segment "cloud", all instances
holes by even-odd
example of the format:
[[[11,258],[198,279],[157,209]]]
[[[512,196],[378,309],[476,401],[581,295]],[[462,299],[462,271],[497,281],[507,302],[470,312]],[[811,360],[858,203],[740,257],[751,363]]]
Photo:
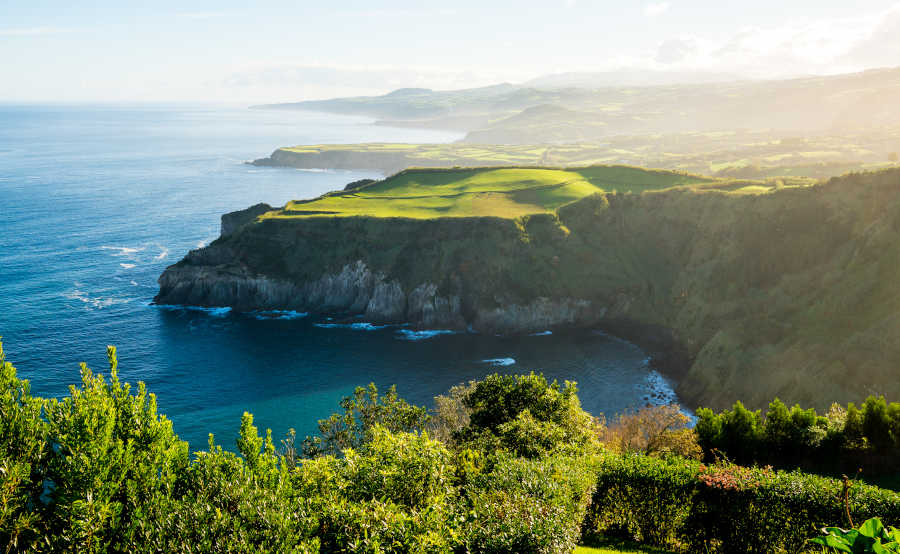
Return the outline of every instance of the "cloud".
[[[175,13],[176,17],[186,19],[205,20],[222,18],[239,16],[240,14],[232,12],[218,12],[212,11],[210,12],[183,12]]]
[[[900,5],[896,5],[883,13],[871,30],[862,38],[854,43],[843,55],[839,57],[839,61],[844,63],[871,66],[894,66],[900,63],[900,18]]]
[[[68,33],[77,32],[79,31],[75,29],[53,27],[48,27],[11,28],[0,28],[0,36],[37,36]]]
[[[648,17],[656,17],[668,11],[671,6],[670,2],[665,1],[651,3],[646,5],[644,9],[644,15]]]
[[[655,57],[655,61],[666,65],[679,63],[694,56],[700,48],[697,38],[692,37],[684,37],[664,40],[659,46]]]
[[[900,3],[884,11],[850,17],[787,22],[772,27],[754,26],[745,27],[722,39],[713,39],[698,35],[671,37],[660,42],[648,57],[650,66],[677,69],[728,71],[752,77],[773,77],[793,75],[851,72],[873,67],[894,66],[900,64]]]
[[[335,14],[340,17],[345,17],[382,18],[413,18],[434,17],[449,16],[456,15],[456,10],[449,8],[433,10],[424,9],[418,10],[375,9],[353,10],[342,11]]]

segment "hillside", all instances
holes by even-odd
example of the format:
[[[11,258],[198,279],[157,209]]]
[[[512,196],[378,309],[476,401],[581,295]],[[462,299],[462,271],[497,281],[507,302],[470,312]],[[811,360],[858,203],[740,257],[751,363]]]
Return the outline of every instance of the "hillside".
[[[614,137],[598,142],[581,142],[577,144],[503,144],[444,143],[430,144],[382,143],[302,145],[278,148],[269,157],[255,160],[253,165],[315,169],[374,170],[389,175],[410,167],[547,166],[578,167],[602,164],[626,164],[726,177],[752,178],[787,177],[826,178],[840,173],[889,167],[897,163],[891,161],[900,149],[900,127],[887,127],[839,135],[827,134],[798,136],[767,132],[735,131],[642,136],[638,135]]]
[[[720,181],[695,182],[691,176],[611,167],[581,169],[578,196],[547,194],[550,181],[565,192],[570,171],[540,169],[530,182],[515,183],[511,170],[411,171],[351,193],[338,193],[253,216],[207,247],[193,251],[162,274],[157,302],[233,306],[238,309],[289,308],[360,316],[369,321],[408,322],[417,327],[467,329],[493,333],[531,332],[557,326],[595,326],[639,342],[679,381],[678,392],[686,402],[722,408],[739,399],[759,408],[775,396],[824,409],[833,401],[857,401],[874,392],[900,397],[900,384],[893,375],[900,360],[900,296],[892,287],[900,276],[900,170],[851,175],[814,186],[782,187],[776,184]],[[453,204],[457,194],[494,195],[497,175],[506,175],[502,200]],[[624,171],[630,173],[628,188],[612,176]],[[419,201],[415,217],[399,217]],[[367,201],[379,209],[360,209]],[[441,208],[455,217],[440,217]]]
[[[338,217],[368,216],[381,218],[398,217],[418,219],[482,217],[497,217],[513,219],[536,214],[551,214],[563,206],[590,195],[611,191],[632,192],[711,183],[713,179],[662,171],[655,172],[622,166],[618,167],[591,167],[569,170],[546,168],[473,168],[440,170],[430,169],[414,169],[401,172],[387,179],[362,187],[328,194],[314,200],[289,202],[283,209],[263,214],[262,219],[333,216]]]
[[[701,82],[690,84],[595,86],[605,81],[594,79],[552,78],[530,85],[503,84],[490,87],[449,91],[433,91],[425,89],[405,89],[381,96],[348,98],[262,106],[269,109],[300,109],[369,116],[390,124],[469,130],[468,142],[489,142],[525,144],[546,143],[568,143],[622,135],[688,133],[730,130],[772,131],[810,134],[845,132],[862,129],[875,129],[900,118],[900,69],[892,68],[850,74],[764,81]],[[559,118],[560,108],[575,113]],[[540,106],[554,106],[548,110],[527,111]]]

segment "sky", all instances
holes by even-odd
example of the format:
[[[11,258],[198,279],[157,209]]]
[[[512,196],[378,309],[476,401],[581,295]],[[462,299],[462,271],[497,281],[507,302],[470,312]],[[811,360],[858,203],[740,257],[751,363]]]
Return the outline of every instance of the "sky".
[[[527,80],[541,75],[564,72],[630,69],[715,72],[750,78],[775,78],[812,74],[831,74],[900,65],[900,1],[896,0],[705,0],[642,0],[384,1],[231,1],[199,2],[156,0],[152,2],[0,0],[0,102],[203,101],[222,103],[264,103],[343,96],[381,94],[400,87],[451,89]]]

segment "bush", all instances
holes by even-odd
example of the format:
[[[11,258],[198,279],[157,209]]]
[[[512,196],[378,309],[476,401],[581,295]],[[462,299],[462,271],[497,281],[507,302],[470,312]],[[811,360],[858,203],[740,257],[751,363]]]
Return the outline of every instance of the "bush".
[[[601,430],[600,440],[608,448],[617,453],[639,453],[656,456],[676,455],[690,458],[699,459],[702,455],[702,450],[698,444],[695,431],[687,426],[690,421],[677,405],[649,406],[637,411],[620,415],[607,427]]]
[[[580,534],[581,524],[589,504],[594,483],[593,471],[587,458],[558,455],[537,460],[510,458],[501,461],[488,473],[476,477],[466,489],[468,519],[465,528],[465,543],[467,551],[475,553],[572,553]]]
[[[380,425],[392,432],[410,432],[423,429],[428,422],[429,417],[425,408],[411,405],[397,395],[395,386],[390,387],[386,395],[380,396],[374,383],[370,383],[367,388],[357,387],[352,397],[344,397],[341,402],[342,413],[336,413],[326,419],[318,420],[319,436],[305,438],[302,448],[304,453],[308,458],[325,454],[340,455],[343,450],[358,448],[371,439],[371,434],[376,425]]]
[[[108,383],[102,376],[93,374],[85,365],[81,364],[82,388],[70,387],[70,396],[60,401],[48,400],[44,407],[47,424],[47,441],[53,445],[46,458],[44,479],[51,484],[48,501],[40,506],[41,518],[48,529],[53,529],[51,544],[54,549],[91,551],[97,549],[127,550],[130,545],[147,539],[147,534],[167,513],[178,479],[187,469],[189,463],[188,446],[173,433],[171,422],[156,412],[156,401],[141,382],[135,395],[129,385],[118,381],[116,350],[109,346],[108,353],[111,377]]]
[[[494,454],[498,448],[518,456],[535,457],[556,452],[583,453],[593,448],[597,442],[595,425],[590,415],[581,409],[575,383],[568,382],[561,388],[557,382],[548,383],[543,375],[532,374],[515,376],[494,374],[472,384],[465,394],[462,401],[468,412],[468,424],[453,436],[459,445],[469,445],[487,454]]]
[[[38,539],[40,524],[37,514],[30,508],[38,503],[43,487],[43,479],[39,471],[47,453],[46,424],[41,416],[44,401],[31,396],[28,381],[17,379],[15,368],[6,359],[0,342],[0,543],[8,545],[12,550],[23,549]]]
[[[132,544],[148,551],[167,552],[277,552],[310,553],[319,551],[319,540],[314,535],[319,525],[316,513],[295,485],[288,468],[275,456],[271,440],[259,437],[248,413],[244,415],[239,442],[242,457],[224,450],[210,439],[208,451],[199,453],[185,474],[175,497],[168,507],[168,515],[153,537]]]
[[[457,536],[455,527],[456,491],[452,481],[454,473],[451,455],[444,445],[431,439],[425,433],[392,433],[377,424],[372,430],[370,441],[357,450],[347,449],[342,458],[324,457],[303,462],[297,477],[299,486],[315,505],[314,510],[322,515],[319,531],[323,551],[382,552],[426,552],[449,551]]]
[[[695,461],[674,458],[660,459],[643,456],[623,456],[605,455],[597,467],[597,486],[586,522],[585,533],[617,534],[653,545],[684,551],[741,552],[796,552],[805,548],[805,542],[816,530],[844,519],[844,507],[840,497],[843,485],[837,480],[796,472],[786,472],[729,465],[707,466]],[[849,503],[852,516],[856,521],[879,515],[889,522],[900,522],[900,494],[857,483],[850,490]]]
[[[315,524],[294,495],[287,469],[274,454],[270,439],[260,439],[249,415],[244,416],[239,444],[245,458],[226,452],[210,443],[210,451],[190,463],[187,444],[177,438],[168,419],[157,414],[155,397],[140,383],[136,391],[119,381],[115,348],[109,347],[110,380],[94,374],[82,363],[82,385],[70,387],[70,395],[62,400],[44,400],[30,397],[27,381],[17,380],[13,367],[0,357],[0,465],[8,471],[1,473],[0,532],[11,550],[98,552],[164,551],[258,551],[268,549],[289,552],[313,552],[317,542],[310,536]]]

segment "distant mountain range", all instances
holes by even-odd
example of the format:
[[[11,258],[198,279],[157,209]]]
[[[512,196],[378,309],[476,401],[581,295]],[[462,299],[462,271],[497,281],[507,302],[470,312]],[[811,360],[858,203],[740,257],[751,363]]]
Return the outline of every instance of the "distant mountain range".
[[[598,72],[567,72],[545,75],[524,82],[521,86],[544,89],[567,88],[597,88],[643,86],[665,86],[677,84],[698,84],[739,81],[748,79],[737,74],[694,71],[661,71],[634,69],[619,69],[621,70]]]
[[[849,74],[762,81],[738,80],[727,74],[619,71],[602,73],[566,73],[541,77],[520,85],[506,83],[479,88],[445,91],[406,87],[382,96],[341,98],[259,106],[265,109],[301,109],[375,117],[381,124],[467,131],[469,142],[508,144],[567,143],[602,140],[611,136],[742,130],[769,130],[802,134],[845,131],[900,124],[900,67]]]

